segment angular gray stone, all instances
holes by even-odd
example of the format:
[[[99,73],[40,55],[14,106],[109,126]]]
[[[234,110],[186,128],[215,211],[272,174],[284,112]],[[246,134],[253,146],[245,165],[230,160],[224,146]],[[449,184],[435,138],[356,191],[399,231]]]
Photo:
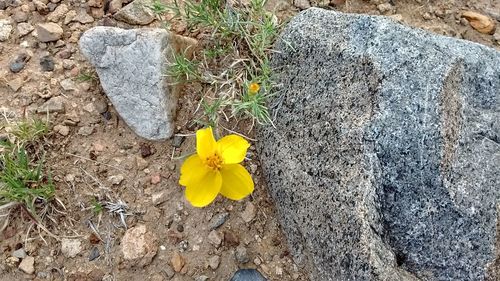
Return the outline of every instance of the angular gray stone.
[[[73,20],[79,22],[83,24],[86,24],[94,22],[94,18],[87,13],[86,11],[82,10],[79,11],[79,12]]]
[[[500,208],[500,53],[478,44],[432,34],[400,25],[382,17],[343,14],[312,8],[296,16],[282,33],[273,58],[279,93],[271,101],[275,126],[260,127],[257,133],[262,166],[293,254],[297,261],[312,270],[311,280],[499,280]]]
[[[34,30],[34,27],[29,23],[19,23],[17,26],[17,30],[20,37],[24,36],[30,33]]]
[[[63,33],[63,29],[59,25],[55,23],[50,22],[48,23],[41,23],[36,26],[37,37],[40,42],[49,42],[56,41],[62,38]]]
[[[65,112],[65,109],[64,98],[60,96],[58,96],[52,98],[48,100],[43,104],[37,108],[37,113],[47,114],[48,113],[53,113],[57,112],[60,113]]]
[[[239,269],[233,276],[230,281],[267,281],[267,279],[258,271],[254,269]]]
[[[82,52],[91,63],[96,67],[103,89],[124,121],[140,136],[150,140],[159,140],[171,137],[174,131],[173,122],[177,100],[177,91],[168,87],[167,79],[164,74],[167,64],[166,58],[171,50],[169,33],[162,29],[147,29],[125,30],[119,28],[98,26],[86,31],[80,39],[80,47]]]
[[[135,0],[129,4],[118,11],[114,16],[115,19],[134,25],[146,25],[154,21],[156,17],[154,13],[150,7],[154,4],[152,0]]]
[[[15,250],[12,254],[12,256],[22,259],[23,259],[27,256],[26,252],[23,248],[19,248],[21,249]]]

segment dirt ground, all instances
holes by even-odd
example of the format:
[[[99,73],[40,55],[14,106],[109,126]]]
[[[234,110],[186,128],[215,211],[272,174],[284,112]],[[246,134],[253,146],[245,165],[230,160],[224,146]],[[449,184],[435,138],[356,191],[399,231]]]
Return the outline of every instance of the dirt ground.
[[[0,44],[0,94],[1,130],[24,118],[48,118],[35,112],[49,99],[60,96],[65,108],[56,108],[49,116],[51,131],[47,139],[47,161],[56,185],[56,198],[44,219],[47,228],[59,238],[53,238],[35,226],[29,216],[19,208],[10,211],[8,227],[0,234],[0,280],[228,280],[238,268],[256,268],[270,280],[308,280],[307,273],[293,262],[276,217],[276,213],[261,176],[258,158],[252,146],[246,166],[253,175],[256,185],[255,194],[239,202],[219,198],[210,206],[202,209],[192,208],[184,198],[182,187],[178,185],[180,156],[193,152],[195,142],[193,134],[197,127],[192,124],[200,98],[201,85],[186,86],[180,100],[176,125],[178,136],[165,142],[150,142],[137,137],[120,119],[102,91],[97,79],[81,82],[76,79],[92,69],[79,52],[77,42],[82,32],[96,25],[128,26],[104,14],[104,6],[97,8],[99,0],[41,0],[51,11],[64,4],[69,9],[59,16],[39,11],[33,0],[0,0],[0,19],[11,19],[13,30],[9,38]],[[309,5],[346,12],[389,16],[407,25],[419,27],[444,35],[477,42],[500,50],[500,34],[481,34],[459,15],[464,11],[474,11],[489,16],[500,30],[500,1],[492,0],[385,1],[341,0],[309,2],[305,0],[286,1],[272,0],[266,6],[283,21]],[[18,30],[24,28],[48,21],[50,16],[64,29],[63,40],[41,44],[31,31],[22,36]],[[133,247],[142,241],[146,244],[146,251],[133,259],[125,258],[121,247]],[[8,69],[16,56],[25,51],[30,58],[20,72],[14,73]],[[34,270],[19,268],[21,260],[12,253],[17,250],[34,258]],[[124,223],[118,211],[96,211],[95,202],[109,202],[122,207]],[[42,71],[41,61],[54,61],[54,70]],[[75,10],[78,19],[65,23],[65,14]],[[241,123],[231,129],[253,137]],[[190,37],[189,31],[173,26],[177,33]],[[129,237],[123,237],[127,229],[135,229]],[[150,26],[161,26],[158,21]]]

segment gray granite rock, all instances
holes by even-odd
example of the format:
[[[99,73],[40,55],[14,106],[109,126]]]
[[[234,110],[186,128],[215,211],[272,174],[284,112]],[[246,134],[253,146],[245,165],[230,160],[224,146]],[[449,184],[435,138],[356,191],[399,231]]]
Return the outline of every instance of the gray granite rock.
[[[278,41],[273,59],[279,91],[270,104],[275,117],[274,126],[260,127],[257,133],[262,166],[293,254],[297,261],[311,270],[313,280],[500,280],[498,273],[500,232],[500,52],[477,44],[436,35],[403,26],[383,17],[344,14],[312,8],[296,16],[287,26]]]
[[[98,26],[86,31],[80,39],[80,48],[85,57],[96,67],[103,89],[124,121],[140,136],[150,140],[159,140],[168,138],[172,136],[174,128],[173,122],[177,100],[177,91],[168,88],[167,79],[164,74],[167,66],[167,58],[171,49],[171,40],[168,32],[162,29],[144,29],[126,30],[118,28]]]

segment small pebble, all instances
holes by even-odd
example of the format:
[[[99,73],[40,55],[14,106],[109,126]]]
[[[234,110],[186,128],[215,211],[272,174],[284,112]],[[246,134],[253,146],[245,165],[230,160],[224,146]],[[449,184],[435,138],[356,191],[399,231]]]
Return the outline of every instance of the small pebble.
[[[183,240],[179,242],[179,248],[180,252],[184,252],[184,251],[188,250],[189,246],[189,242],[185,240]]]
[[[380,12],[384,14],[391,11],[393,8],[391,4],[389,3],[382,3],[377,6],[377,8]]]
[[[36,9],[40,15],[47,15],[49,12],[49,10],[46,4],[39,0],[33,0],[33,2],[35,6]]]
[[[169,199],[170,195],[170,193],[164,190],[157,192],[152,194],[152,202],[154,206],[161,204]]]
[[[432,19],[432,15],[429,13],[427,12],[423,14],[422,17],[426,20],[431,20]]]
[[[102,113],[101,112],[101,116],[107,121],[111,120],[112,116],[111,112],[107,111]]]
[[[12,253],[12,256],[22,259],[24,259],[27,255],[24,249],[25,248],[21,248],[17,250]]]
[[[159,174],[153,174],[151,177],[151,184],[155,185],[161,182],[161,175]]]
[[[217,255],[214,256],[209,258],[208,260],[208,264],[211,269],[215,270],[219,267],[220,261],[220,257]]]
[[[232,247],[236,247],[240,244],[239,239],[237,235],[230,231],[224,231],[224,242],[226,246]]]
[[[40,58],[40,64],[42,71],[48,72],[53,71],[55,67],[54,60],[51,56],[44,56]]]
[[[108,106],[107,102],[102,99],[96,99],[96,101],[94,103],[94,107],[98,113],[102,114],[103,113],[107,112]]]
[[[294,2],[293,2],[296,7],[303,10],[307,9],[311,7],[311,5],[309,1],[310,0],[294,0]]]
[[[75,67],[76,66],[76,62],[73,60],[68,59],[64,59],[63,62],[63,68],[67,70],[69,70]]]
[[[141,143],[140,148],[140,152],[142,157],[145,158],[153,154],[152,150],[150,145],[146,143]]]
[[[175,135],[172,140],[172,146],[176,148],[182,147],[181,146],[183,142],[184,142],[185,138],[186,137],[182,136]]]
[[[182,224],[178,224],[180,225],[177,225],[177,231],[179,232],[183,232],[184,230],[184,228]]]
[[[98,258],[100,255],[99,249],[97,247],[93,247],[89,255],[89,261],[92,261]]]
[[[246,263],[250,261],[250,259],[248,255],[247,250],[244,246],[238,246],[236,249],[235,253],[235,257],[238,262],[241,263]]]
[[[54,131],[58,133],[63,136],[65,136],[69,135],[70,129],[68,126],[62,125],[58,125],[54,126]]]
[[[44,113],[63,112],[65,111],[65,107],[63,99],[63,97],[59,96],[52,98],[48,100],[43,104],[39,107],[37,109],[37,113]]]
[[[256,213],[256,210],[254,204],[250,202],[247,202],[245,209],[240,215],[244,222],[248,223],[252,221],[255,217]]]
[[[221,236],[217,231],[213,230],[209,233],[208,238],[209,242],[218,249],[221,244],[222,242],[222,238]]]
[[[34,27],[29,23],[19,23],[17,26],[18,33],[21,37],[26,35],[30,33],[34,30]]]
[[[497,29],[493,36],[493,38],[500,46],[500,28],[497,28]]]
[[[109,177],[108,179],[113,185],[117,185],[122,184],[120,183],[124,180],[124,176],[120,174],[118,175],[114,175]]]
[[[216,215],[211,218],[209,224],[209,229],[212,230],[216,229],[223,225],[225,223],[229,216],[229,214],[228,212],[224,212]]]
[[[8,82],[8,86],[15,92],[17,92],[23,85],[23,79],[20,77],[13,79]]]
[[[254,269],[239,269],[233,276],[230,280],[231,281],[267,281],[267,279],[258,271]]]
[[[75,83],[72,79],[68,78],[61,81],[60,82],[60,86],[66,91],[76,91],[78,89]]]
[[[61,242],[61,250],[62,254],[66,257],[73,258],[75,257],[83,250],[81,241],[77,239],[62,239]]]
[[[8,40],[11,34],[12,30],[12,26],[9,19],[0,19],[0,42],[2,42]]]
[[[94,132],[94,128],[90,126],[84,126],[80,128],[77,133],[80,135],[84,136],[88,136],[90,135]]]
[[[43,272],[44,271],[40,272],[37,272],[36,277],[37,275],[37,278],[43,279],[47,279],[49,275],[47,272]]]
[[[12,61],[11,62],[9,66],[11,72],[16,73],[20,72],[25,66],[31,57],[28,53],[23,52],[19,54],[18,54],[14,60]]]
[[[52,12],[57,8],[57,4],[51,2],[47,4],[47,6],[50,12]]]
[[[57,54],[59,58],[64,59],[69,59],[72,55],[72,54],[71,50],[66,48],[66,49],[61,50],[58,54]]]
[[[175,272],[170,265],[167,264],[163,264],[162,266],[163,270],[162,270],[165,274],[167,277],[167,278],[171,279],[175,274]]]
[[[24,258],[19,265],[19,269],[24,272],[28,274],[33,274],[35,271],[35,266],[34,268],[35,261],[34,257],[32,257],[28,256]]]
[[[26,22],[28,19],[28,14],[25,12],[21,11],[17,11],[12,15],[12,19],[17,23],[19,23]]]

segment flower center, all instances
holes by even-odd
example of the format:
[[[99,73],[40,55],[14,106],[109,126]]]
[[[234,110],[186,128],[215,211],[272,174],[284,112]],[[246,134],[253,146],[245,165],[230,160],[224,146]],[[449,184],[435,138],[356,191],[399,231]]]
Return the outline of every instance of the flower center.
[[[222,168],[223,161],[221,157],[217,154],[213,154],[213,155],[207,157],[205,162],[208,167],[214,170],[220,170],[221,166]]]

